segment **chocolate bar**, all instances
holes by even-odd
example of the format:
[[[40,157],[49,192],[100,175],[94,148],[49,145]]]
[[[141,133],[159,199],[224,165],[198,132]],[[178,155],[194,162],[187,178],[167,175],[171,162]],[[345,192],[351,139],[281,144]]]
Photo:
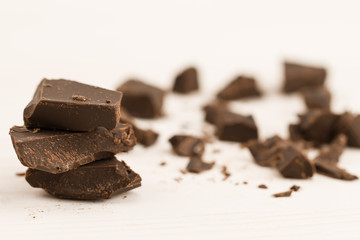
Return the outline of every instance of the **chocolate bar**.
[[[63,79],[53,80],[43,79],[38,86],[33,98],[24,110],[23,116],[25,124],[28,128],[40,128],[75,131],[92,131],[98,127],[103,127],[110,130],[114,129],[119,121],[120,117],[120,104],[122,97],[122,93]]]
[[[97,161],[96,161],[67,172],[57,174],[53,174],[35,169],[28,169],[26,173],[26,181],[33,187],[38,188],[42,188],[47,192],[52,195],[59,198],[86,200],[105,199],[111,198],[115,194],[122,193],[141,186],[141,177],[127,166],[124,161],[119,161],[114,157]]]
[[[16,126],[10,129],[10,133],[13,145],[17,155],[22,164],[30,168],[52,173],[58,173],[65,172],[99,159],[110,157],[119,152],[126,152],[132,149],[136,143],[135,135],[130,124],[118,124],[116,128],[110,131],[103,127],[97,127],[94,131],[90,132],[51,131],[42,129],[28,129],[25,127],[20,127]]]

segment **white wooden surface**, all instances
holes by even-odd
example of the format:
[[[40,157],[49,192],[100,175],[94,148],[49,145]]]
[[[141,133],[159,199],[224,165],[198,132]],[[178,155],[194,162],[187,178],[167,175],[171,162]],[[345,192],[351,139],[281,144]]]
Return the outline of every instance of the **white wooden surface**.
[[[233,109],[241,113],[253,113],[259,126],[261,138],[276,134],[287,137],[287,123],[296,121],[296,114],[305,109],[299,96],[279,96],[277,91],[281,83],[281,61],[286,58],[326,65],[329,69],[328,83],[334,95],[334,109],[338,111],[351,110],[359,113],[360,47],[358,4],[354,1],[339,2],[319,1],[195,1],[127,1],[0,1],[0,78],[2,91],[0,98],[2,115],[0,121],[1,164],[0,173],[0,239],[211,239],[359,239],[360,229],[360,181],[346,182],[316,175],[310,180],[291,180],[281,178],[275,170],[259,167],[254,164],[247,150],[234,143],[217,142],[207,145],[205,160],[217,162],[213,170],[197,175],[179,173],[187,165],[187,159],[173,155],[167,140],[175,133],[203,134],[203,130],[213,131],[211,126],[204,124],[200,107],[210,99],[218,89],[239,72],[256,76],[266,93],[263,99],[231,104]],[[105,201],[86,202],[54,199],[39,189],[32,189],[22,177],[15,176],[16,172],[24,171],[11,146],[8,130],[12,125],[22,124],[22,110],[30,99],[37,84],[42,77],[56,78],[64,77],[103,87],[113,88],[128,77],[136,76],[164,88],[169,88],[176,72],[191,62],[197,66],[201,74],[202,92],[186,97],[170,94],[166,98],[165,118],[154,121],[138,121],[141,126],[153,128],[161,133],[158,143],[149,149],[138,146],[131,153],[118,155],[143,177],[143,187]],[[348,148],[342,156],[341,165],[353,173],[360,175],[360,150]],[[274,199],[271,194],[286,190],[295,183],[302,188],[290,198]],[[226,182],[220,172],[223,165],[227,166],[232,175]],[[270,189],[258,189],[257,185],[265,183]],[[158,165],[164,161],[166,166]],[[180,182],[173,180],[180,177]]]

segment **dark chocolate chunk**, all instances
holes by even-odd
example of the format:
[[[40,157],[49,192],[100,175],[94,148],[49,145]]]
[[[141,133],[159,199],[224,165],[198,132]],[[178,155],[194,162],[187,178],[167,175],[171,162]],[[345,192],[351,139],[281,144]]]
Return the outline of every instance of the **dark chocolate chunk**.
[[[218,98],[224,100],[234,100],[246,98],[251,97],[256,97],[261,95],[261,93],[258,88],[255,79],[250,77],[243,76],[239,76],[232,81],[224,88],[220,91],[217,95]]]
[[[258,139],[258,130],[254,120],[252,116],[245,116],[231,112],[224,112],[219,117],[216,124],[217,129],[216,134],[220,140],[230,141],[237,142],[244,142],[248,141],[252,139]]]
[[[41,130],[34,132],[24,127],[16,127],[11,128],[10,133],[13,145],[17,155],[22,164],[30,168],[36,169],[52,173],[58,173],[65,172],[99,159],[110,157],[117,153],[131,150],[136,143],[135,135],[130,124],[118,124],[116,128],[110,131],[100,126],[91,132],[80,132],[58,131]]]
[[[201,156],[204,152],[205,148],[205,144],[203,140],[199,138],[191,136],[185,135],[174,135],[173,137],[169,139],[169,143],[170,142],[175,153],[180,156]]]
[[[141,177],[133,171],[122,161],[119,161],[114,157],[97,161],[80,167],[74,170],[58,174],[53,174],[34,169],[28,169],[26,173],[26,179],[32,187],[42,188],[47,192],[52,195],[59,198],[76,199],[84,200],[105,199],[111,198],[115,194],[122,193],[141,186]]]
[[[293,191],[292,190],[288,190],[290,191],[287,191],[279,193],[273,194],[273,196],[277,198],[280,197],[290,197]]]
[[[193,67],[191,67],[184,70],[184,71],[177,75],[176,79],[175,77],[175,82],[173,87],[173,91],[178,93],[182,93],[184,94],[195,91],[199,89],[198,77],[197,70]]]
[[[54,129],[76,131],[91,131],[98,127],[103,127],[110,130],[115,128],[120,118],[120,104],[122,97],[122,93],[104,89],[68,80],[58,79],[60,80],[53,80],[43,79],[38,86],[33,98],[24,110],[24,121],[26,126],[30,128],[39,128]],[[111,104],[106,102],[107,98],[111,100]]]
[[[191,159],[190,160],[186,168],[188,172],[196,173],[200,173],[207,170],[211,169],[214,165],[214,162],[209,163],[203,162],[203,161],[200,156],[193,156],[189,158]]]
[[[339,115],[333,113],[327,110],[313,109],[304,114],[300,115],[299,114],[300,122],[298,125],[290,125],[290,136],[293,141],[298,140],[300,137],[304,140],[312,142],[316,146],[326,143],[329,143],[333,139],[336,134],[336,125],[339,118]]]
[[[283,91],[287,93],[297,91],[304,87],[320,86],[324,84],[326,77],[326,69],[317,67],[307,66],[288,62],[284,62],[284,73],[285,81]]]
[[[268,189],[268,187],[264,184],[262,184],[258,186],[258,188],[263,189]]]
[[[283,177],[290,178],[304,179],[312,177],[315,171],[315,168],[311,161],[305,156],[301,150],[299,150],[297,146],[293,145],[289,145],[281,151],[278,155],[279,159],[276,167]]]
[[[307,108],[312,109],[316,108],[321,109],[325,109],[329,110],[330,109],[331,95],[327,88],[323,86],[319,86],[315,87],[308,87],[301,90]]]
[[[290,186],[290,190],[297,192],[300,188],[300,186],[294,185],[291,187]]]
[[[342,133],[346,135],[348,140],[346,145],[353,147],[360,147],[360,115],[356,115],[348,112],[345,112],[345,113],[341,115],[336,127],[337,134],[338,133]]]
[[[263,166],[275,167],[277,164],[277,155],[283,148],[283,142],[285,141],[278,136],[274,136],[272,137],[267,139],[263,142],[262,142],[258,140],[252,140],[245,144],[245,145],[249,150],[253,157],[255,161],[258,165]]]
[[[333,141],[329,146],[325,146],[321,148],[320,153],[314,160],[317,172],[325,175],[331,177],[344,180],[353,180],[358,179],[358,177],[349,173],[345,170],[340,168],[337,166],[339,158],[343,151],[346,145],[347,139],[345,135],[339,134]]]
[[[162,108],[165,92],[160,89],[137,80],[129,80],[116,89],[123,93],[122,107],[124,107],[132,116],[140,118],[145,118],[150,119],[160,117],[162,114]]]
[[[145,130],[138,127],[134,122],[130,115],[126,110],[122,108],[121,111],[121,117],[120,122],[132,124],[135,134],[137,142],[146,147],[148,147],[154,144],[157,140],[159,135],[158,133],[153,131],[154,130]]]
[[[203,109],[205,112],[205,121],[212,124],[216,124],[218,121],[218,120],[224,113],[229,111],[228,108],[227,103],[223,101],[215,101],[203,107]]]

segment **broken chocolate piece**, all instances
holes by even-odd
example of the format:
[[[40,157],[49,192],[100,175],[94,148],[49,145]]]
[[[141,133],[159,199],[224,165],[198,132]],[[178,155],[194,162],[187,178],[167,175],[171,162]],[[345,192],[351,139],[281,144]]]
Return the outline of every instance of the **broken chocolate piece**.
[[[119,121],[120,117],[120,104],[122,97],[122,93],[92,86],[64,79],[54,80],[43,79],[38,86],[34,96],[30,103],[26,107],[23,114],[25,125],[29,128],[39,128],[54,129],[76,131],[92,131],[98,127],[103,127],[110,130],[114,129]],[[106,99],[110,99],[112,103],[107,103]]]
[[[118,124],[116,128],[110,131],[100,126],[91,132],[80,132],[58,131],[40,130],[35,133],[25,127],[14,126],[10,131],[12,142],[17,155],[21,163],[27,167],[53,173],[58,173],[65,172],[99,159],[110,157],[119,152],[126,152],[132,149],[136,142],[135,136],[131,125],[127,124]]]
[[[301,150],[300,150],[294,145],[289,145],[278,154],[278,162],[276,167],[283,177],[290,178],[304,179],[312,177],[315,171],[315,168],[311,161],[303,154]]]
[[[324,84],[326,77],[326,69],[317,67],[307,66],[288,62],[284,62],[284,74],[285,78],[283,91],[286,93],[290,93],[299,90],[304,87],[309,87],[320,86]]]
[[[182,93],[184,94],[195,91],[199,89],[198,77],[197,70],[193,67],[191,67],[186,69],[182,72],[175,78],[175,82],[173,87],[173,91],[178,93]]]
[[[345,170],[340,168],[337,166],[340,156],[345,148],[347,139],[345,135],[339,134],[329,146],[325,146],[321,148],[319,156],[316,157],[314,161],[316,166],[317,172],[325,175],[331,177],[344,180],[353,180],[358,179],[358,177],[349,173]]]
[[[308,109],[312,109],[316,108],[321,109],[325,109],[329,110],[330,108],[331,95],[327,88],[323,86],[320,86],[316,87],[308,87],[301,90],[306,105]]]
[[[329,143],[333,139],[336,134],[336,124],[339,118],[339,115],[333,113],[327,110],[313,109],[304,114],[299,115],[300,123],[296,125],[290,125],[290,138],[295,141],[301,138],[304,140],[312,142],[316,146],[326,143]]]
[[[223,166],[221,172],[224,176],[223,181],[227,180],[231,175],[231,174],[228,170],[226,166]]]
[[[292,193],[292,190],[288,190],[290,191],[287,191],[279,193],[273,194],[273,196],[277,198],[280,197],[290,197]]]
[[[215,101],[203,107],[203,109],[205,112],[205,121],[212,124],[216,124],[217,123],[219,118],[221,118],[222,114],[224,114],[224,112],[228,112],[229,111],[228,108],[227,103],[223,101]]]
[[[291,187],[290,186],[290,190],[297,192],[300,188],[300,186],[294,185]]]
[[[134,122],[130,115],[125,109],[121,108],[121,117],[120,122],[124,123],[128,123],[131,124],[134,130],[137,142],[146,147],[148,147],[152,145],[157,141],[159,134],[151,130],[144,130],[138,127]]]
[[[244,142],[248,141],[252,139],[258,139],[258,130],[254,120],[252,116],[245,116],[227,111],[229,112],[224,112],[219,117],[216,124],[217,130],[216,134],[220,140],[230,141],[237,142]]]
[[[255,79],[250,77],[243,76],[239,76],[232,81],[217,94],[217,98],[224,100],[234,100],[241,99],[249,97],[256,97],[261,95],[261,93],[258,88]]]
[[[133,171],[122,161],[119,161],[114,157],[111,158],[100,160],[80,167],[74,170],[58,174],[53,174],[34,169],[28,169],[26,173],[26,179],[32,187],[42,188],[47,192],[52,195],[59,198],[76,199],[84,200],[105,199],[111,198],[115,194],[122,193],[141,186],[141,177]]]
[[[263,189],[268,189],[268,187],[264,184],[262,184],[258,186],[258,188]]]
[[[189,158],[191,159],[190,160],[186,168],[187,170],[188,171],[194,173],[200,173],[207,170],[211,169],[214,165],[215,163],[213,162],[209,163],[203,162],[203,161],[200,156],[193,156]]]
[[[118,86],[117,90],[123,93],[122,107],[124,107],[132,116],[140,118],[146,118],[150,119],[160,117],[162,114],[162,110],[163,100],[165,93],[164,91],[160,89],[137,80],[129,80],[119,87]]]
[[[203,140],[199,138],[191,136],[185,135],[176,135],[169,139],[169,140],[175,153],[180,156],[201,156],[204,152],[205,148],[205,144]]]
[[[249,150],[253,157],[255,161],[258,165],[263,166],[275,167],[277,164],[277,159],[276,157],[279,152],[283,149],[283,144],[281,144],[285,141],[278,136],[274,136],[272,137],[267,139],[263,142],[262,142],[258,140],[252,140],[245,144],[244,144]]]
[[[338,133],[342,133],[346,135],[348,140],[346,145],[353,147],[360,147],[360,115],[356,115],[348,112],[345,112],[345,113],[341,115],[336,127],[336,132]]]

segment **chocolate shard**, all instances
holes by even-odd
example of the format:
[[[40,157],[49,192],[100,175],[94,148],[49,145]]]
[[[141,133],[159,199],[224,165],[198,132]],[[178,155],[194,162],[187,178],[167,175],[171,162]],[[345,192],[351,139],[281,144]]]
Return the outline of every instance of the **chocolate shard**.
[[[215,163],[213,162],[209,163],[203,162],[203,161],[200,156],[192,156],[191,155],[190,160],[186,168],[188,172],[196,173],[200,173],[204,171],[209,170],[213,167]]]
[[[30,103],[26,107],[23,114],[25,125],[30,128],[40,128],[64,130],[77,131],[92,131],[96,128],[101,126],[110,130],[115,128],[120,118],[120,105],[122,97],[122,93],[92,86],[64,79],[54,80],[43,79],[38,86],[34,96]]]
[[[294,145],[289,145],[281,151],[278,155],[279,159],[276,167],[283,177],[288,178],[304,179],[312,177],[315,171],[315,168],[311,161]]]
[[[116,89],[123,93],[122,107],[123,107],[134,117],[151,119],[159,117],[162,115],[162,109],[165,92],[159,88],[149,85],[137,80],[129,80]]]
[[[128,123],[132,125],[134,130],[137,142],[146,147],[148,147],[156,143],[157,140],[159,135],[158,133],[153,131],[154,130],[145,130],[138,127],[134,122],[130,115],[126,110],[122,108],[121,111],[121,117],[120,122],[124,123]]]
[[[273,196],[277,198],[280,197],[290,197],[293,191],[292,190],[288,190],[290,191],[287,191],[279,193],[273,194]]]
[[[111,198],[115,194],[122,193],[141,186],[141,177],[127,166],[124,161],[119,161],[114,157],[97,161],[80,167],[74,170],[58,174],[53,174],[34,169],[28,169],[26,173],[26,181],[33,187],[38,188],[42,188],[47,192],[52,195],[59,198],[73,199],[86,200],[105,199]]]
[[[291,190],[296,192],[299,191],[300,187],[301,186],[296,185],[294,185],[290,187],[290,191]]]
[[[274,167],[276,166],[278,161],[277,156],[282,149],[284,140],[278,136],[276,135],[270,138],[269,138],[262,142],[263,141],[256,140],[252,140],[244,144],[249,150],[253,157],[253,158],[257,164],[261,166]]]
[[[346,145],[347,139],[346,135],[340,134],[333,141],[329,146],[325,146],[321,148],[320,153],[314,160],[317,172],[325,175],[331,177],[343,180],[353,180],[358,179],[358,177],[349,173],[345,170],[338,167],[339,158],[343,151]]]
[[[203,107],[203,109],[205,112],[205,121],[211,124],[215,124],[219,121],[218,120],[224,113],[229,111],[227,104],[225,101],[215,101],[213,102],[208,104]]]
[[[173,151],[178,155],[181,156],[200,156],[204,153],[205,149],[205,144],[203,140],[199,138],[193,136],[185,135],[175,135],[169,139],[169,141],[172,146]]]
[[[327,110],[319,109],[312,109],[305,114],[299,115],[300,120],[299,124],[295,125],[290,125],[290,136],[292,140],[298,140],[300,137],[304,140],[312,142],[316,146],[320,146],[321,144],[328,143],[333,139],[336,134],[336,125],[339,118],[339,115],[333,113]]]
[[[227,111],[222,113],[218,118],[216,124],[217,129],[216,134],[220,140],[230,141],[237,142],[246,142],[252,139],[258,139],[258,130],[254,120],[252,116],[245,116],[231,112]]]
[[[318,67],[308,66],[297,64],[298,63],[284,62],[284,74],[285,78],[283,90],[285,93],[289,93],[297,91],[304,87],[308,87],[321,86],[324,84],[326,77],[326,69]]]
[[[345,113],[341,115],[336,127],[336,129],[337,133],[341,133],[346,135],[348,140],[346,145],[353,147],[360,147],[360,115],[356,115],[348,112],[345,112]]]
[[[326,87],[322,86],[318,86],[316,87],[308,87],[301,90],[305,103],[308,109],[323,109],[330,110],[331,95],[329,91]]]
[[[131,125],[127,124],[118,124],[116,128],[110,131],[100,126],[91,132],[52,131],[42,129],[37,131],[33,131],[24,127],[13,126],[10,131],[12,142],[17,155],[22,164],[30,168],[52,173],[58,173],[65,172],[99,159],[110,157],[117,153],[130,151],[136,143],[136,139]]]
[[[181,93],[184,94],[199,90],[199,86],[198,75],[197,70],[193,67],[189,67],[182,72],[176,76],[175,81],[173,88],[173,92]]]
[[[254,78],[250,77],[243,76],[239,76],[232,81],[220,91],[217,95],[218,98],[224,100],[234,100],[246,98],[251,97],[256,97],[261,96],[261,93],[258,87]]]

